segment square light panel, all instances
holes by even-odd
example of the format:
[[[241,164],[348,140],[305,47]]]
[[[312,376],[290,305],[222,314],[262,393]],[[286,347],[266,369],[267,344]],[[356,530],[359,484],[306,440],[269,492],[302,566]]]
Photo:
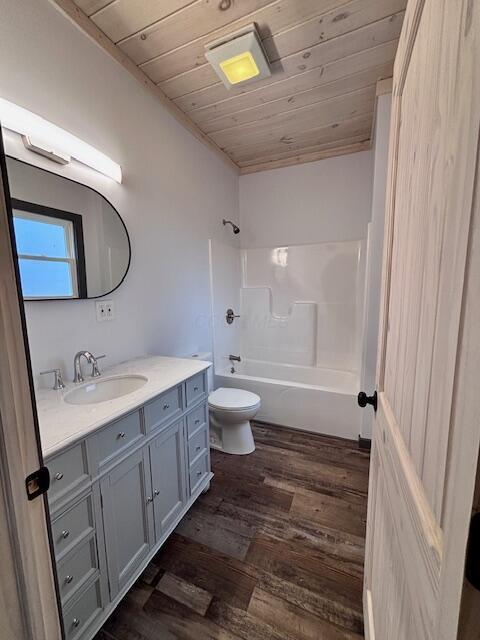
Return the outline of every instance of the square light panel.
[[[230,84],[237,84],[257,76],[260,74],[258,67],[250,51],[248,51],[221,62],[220,63],[220,67]]]
[[[267,77],[271,75],[270,67],[254,24],[241,31],[231,35],[229,39],[214,42],[207,45],[206,57],[224,84],[228,88]]]

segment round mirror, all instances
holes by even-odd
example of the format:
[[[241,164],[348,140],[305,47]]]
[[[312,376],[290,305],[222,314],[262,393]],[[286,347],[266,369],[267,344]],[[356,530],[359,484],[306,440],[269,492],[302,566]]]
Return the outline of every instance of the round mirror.
[[[124,279],[130,265],[131,251],[128,233],[120,216],[113,206],[99,193],[87,186],[8,156],[7,165],[22,292],[25,300],[96,298],[110,293],[118,287]]]

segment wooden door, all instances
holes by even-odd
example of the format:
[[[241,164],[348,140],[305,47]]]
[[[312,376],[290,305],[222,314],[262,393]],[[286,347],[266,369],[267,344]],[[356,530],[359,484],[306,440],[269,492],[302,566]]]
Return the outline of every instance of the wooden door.
[[[466,543],[472,501],[480,432],[480,390],[479,383],[480,341],[480,270],[478,149],[480,113],[480,3],[476,0],[409,0],[394,70],[393,98],[377,380],[378,400],[372,452],[367,534],[364,600],[366,637],[373,640],[453,640],[457,635]]]
[[[25,318],[13,233],[12,214],[2,136],[0,127],[0,488],[0,638],[31,640],[60,640],[61,634],[53,571],[53,553],[50,547],[47,521],[49,511],[42,495],[29,502],[25,488],[25,478],[43,464],[27,339]]]
[[[150,474],[147,450],[143,449],[131,455],[101,480],[101,494],[102,498],[107,561],[111,600],[115,597],[127,583],[131,576],[148,554],[153,541],[152,530],[152,499],[150,483]]]
[[[154,503],[155,538],[157,542],[165,536],[186,503],[186,482],[185,449],[183,430],[183,422],[180,421],[167,429],[151,442],[149,447]]]

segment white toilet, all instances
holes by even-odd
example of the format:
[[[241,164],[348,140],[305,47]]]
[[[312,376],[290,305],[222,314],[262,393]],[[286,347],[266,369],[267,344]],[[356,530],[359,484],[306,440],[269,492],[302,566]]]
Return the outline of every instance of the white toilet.
[[[255,445],[250,422],[258,412],[262,401],[259,396],[251,392],[234,388],[219,388],[210,393],[208,400],[210,415],[211,446],[226,453],[240,455],[252,453],[255,449]]]

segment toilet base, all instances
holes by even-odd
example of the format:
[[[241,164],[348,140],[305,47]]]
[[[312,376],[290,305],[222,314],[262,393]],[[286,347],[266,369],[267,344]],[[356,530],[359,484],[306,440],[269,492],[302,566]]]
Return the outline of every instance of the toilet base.
[[[252,432],[250,421],[246,420],[233,425],[230,424],[223,426],[211,416],[210,418],[211,424],[211,430],[213,437],[210,441],[210,447],[228,454],[237,455],[247,455],[255,451],[255,444]]]

